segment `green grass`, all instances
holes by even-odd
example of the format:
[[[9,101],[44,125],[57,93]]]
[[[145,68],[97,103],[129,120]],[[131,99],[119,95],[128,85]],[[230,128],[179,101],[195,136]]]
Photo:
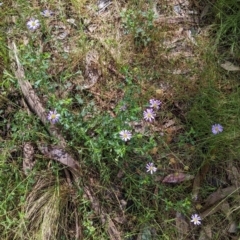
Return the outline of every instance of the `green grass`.
[[[219,46],[230,47],[232,52],[238,53],[237,39],[232,37],[238,34],[236,21],[232,21],[228,14],[231,9],[234,20],[238,19],[237,6],[233,1],[225,8],[226,3],[219,0],[214,6],[217,35],[212,35],[213,39],[197,38],[198,46],[192,47],[197,56],[195,59],[187,58],[171,58],[163,43],[173,27],[154,25],[154,17],[151,4],[147,4],[143,1],[133,1],[128,4],[122,3],[115,8],[114,14],[119,17],[119,26],[114,28],[116,19],[114,15],[91,19],[92,13],[97,7],[94,3],[88,2],[92,7],[87,11],[82,2],[74,1],[63,4],[61,8],[53,1],[30,6],[24,1],[18,0],[11,3],[14,7],[3,5],[1,15],[7,20],[14,13],[14,24],[0,25],[2,29],[0,37],[0,60],[5,70],[0,82],[1,93],[0,98],[1,114],[0,135],[1,139],[0,148],[0,239],[49,239],[68,239],[109,239],[107,224],[102,223],[102,212],[97,213],[84,192],[84,185],[90,186],[94,194],[122,234],[122,239],[179,239],[179,232],[175,223],[176,214],[181,214],[189,225],[192,213],[203,213],[196,204],[203,205],[207,197],[220,187],[209,181],[210,177],[230,185],[228,165],[239,167],[240,110],[239,73],[225,73],[218,65],[218,57],[225,55],[215,55],[214,47],[208,44],[215,40]],[[60,115],[60,120],[56,125],[67,142],[67,150],[77,158],[81,166],[82,176],[78,183],[67,178],[63,166],[40,153],[37,144],[56,145],[58,141],[49,135],[49,125],[44,126],[33,112],[28,111],[8,56],[6,39],[15,41],[19,52],[19,59],[24,68],[26,78],[32,85],[47,111],[55,109]],[[84,77],[86,65],[85,55],[93,49],[99,52],[99,59],[97,67],[101,69],[102,77],[91,89],[81,91],[81,82]],[[163,178],[169,174],[179,172],[195,177],[208,164],[209,170],[201,184],[197,203],[192,198],[193,180],[172,184],[162,183]],[[203,226],[213,225],[213,239],[227,239],[221,229],[226,227],[229,222],[218,212],[203,219]],[[27,176],[23,173],[23,147],[26,142],[33,144],[36,164]],[[143,120],[143,111],[150,106],[148,101],[153,98],[161,100],[162,104],[160,109],[156,111],[156,118],[151,124]],[[29,31],[25,25],[31,16],[40,19],[41,26],[36,31]],[[231,196],[228,200],[235,210],[231,215],[239,226],[238,199]],[[57,38],[56,28],[65,25],[70,29],[68,37],[61,40]],[[184,239],[191,239],[192,235],[200,235],[201,227],[190,226]],[[119,135],[120,130],[130,130],[133,136],[129,141],[124,142]],[[56,12],[52,19],[45,18],[39,13],[47,7]],[[210,127],[216,123],[220,124],[225,128],[221,134],[213,135]],[[146,173],[146,165],[150,161],[158,168],[154,174]],[[95,33],[85,30],[91,26],[91,21],[99,26]],[[173,74],[175,69],[190,70],[188,74]],[[106,68],[110,64],[118,74],[114,74]],[[69,24],[67,20],[72,17],[76,20],[74,25]],[[74,49],[69,52],[64,50],[68,44]]]
[[[240,6],[238,1],[230,0],[231,1],[221,0],[217,0],[216,2],[210,3],[212,6],[213,14],[212,14],[215,19],[214,24],[215,22],[215,43],[221,53],[227,57],[239,59],[240,50],[239,39],[240,27],[239,29],[240,19]]]

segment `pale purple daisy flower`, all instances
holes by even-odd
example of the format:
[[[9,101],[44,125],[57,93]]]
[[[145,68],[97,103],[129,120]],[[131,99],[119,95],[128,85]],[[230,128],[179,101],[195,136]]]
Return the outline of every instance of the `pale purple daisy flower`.
[[[193,214],[191,217],[191,223],[192,221],[194,225],[200,225],[201,224],[201,220],[202,220],[200,216],[197,214]]]
[[[159,109],[161,104],[162,104],[160,100],[150,99],[149,103],[150,101],[150,107],[155,109]]]
[[[60,116],[61,115],[57,113],[55,109],[54,111],[50,111],[47,117],[47,118],[50,122],[54,124],[59,121]]]
[[[212,133],[215,135],[222,132],[223,130],[223,126],[219,124],[216,124],[212,125]]]
[[[120,138],[124,141],[130,140],[132,137],[132,135],[130,131],[126,130],[124,130],[120,131],[119,135],[120,133]]]
[[[152,119],[153,121],[156,115],[153,110],[154,109],[146,109],[143,114],[144,116],[144,118],[146,121],[150,121],[151,123]]]
[[[146,165],[147,171],[148,172],[150,172],[152,174],[157,171],[157,169],[154,165],[153,163],[149,163]]]
[[[32,18],[27,22],[27,25],[28,29],[33,31],[37,29],[40,25],[40,23],[38,19]]]
[[[43,11],[42,10],[41,15],[43,15],[45,17],[51,17],[53,14],[54,13],[50,10],[47,9]]]

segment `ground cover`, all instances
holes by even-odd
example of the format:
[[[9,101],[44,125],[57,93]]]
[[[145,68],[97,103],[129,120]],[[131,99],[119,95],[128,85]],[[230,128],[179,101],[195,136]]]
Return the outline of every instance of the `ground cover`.
[[[1,28],[0,39],[0,83],[1,91],[0,100],[1,112],[0,135],[1,139],[0,166],[0,235],[2,239],[179,239],[239,239],[239,123],[240,119],[239,108],[240,101],[239,88],[238,46],[235,34],[238,30],[237,25],[232,26],[228,17],[229,10],[234,19],[238,19],[237,4],[231,3],[227,9],[223,7],[223,1],[212,2],[208,1],[82,1],[78,0],[66,1],[32,1],[16,0],[0,5]],[[227,35],[232,36],[228,42]]]

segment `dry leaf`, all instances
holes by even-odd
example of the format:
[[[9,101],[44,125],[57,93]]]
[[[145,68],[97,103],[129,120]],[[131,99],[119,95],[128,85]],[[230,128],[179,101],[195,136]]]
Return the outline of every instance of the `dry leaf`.
[[[228,177],[232,184],[236,186],[236,187],[239,186],[240,186],[240,175],[238,169],[231,163],[230,162],[227,168]]]
[[[164,178],[162,182],[165,183],[179,183],[185,181],[190,180],[194,178],[194,176],[192,175],[181,173],[177,173],[179,172],[171,174],[170,174]]]
[[[91,24],[87,27],[90,33],[93,33],[97,28],[98,27],[97,24]]]
[[[193,199],[196,201],[198,199],[198,195],[200,188],[202,180],[204,179],[209,169],[209,164],[204,164],[200,170],[197,174],[194,180],[193,187],[192,196],[193,194]]]
[[[230,221],[232,221],[232,217],[230,213],[231,212],[229,203],[227,202],[223,202],[221,209],[221,211],[225,214],[227,219]]]
[[[53,21],[50,23],[52,38],[55,40],[62,40],[66,38],[70,33],[70,31],[69,27],[65,26],[63,22],[59,21]]]
[[[208,226],[203,227],[200,232],[200,236],[198,240],[208,240],[212,239],[212,230],[210,225],[206,225]]]
[[[203,227],[204,230],[206,234],[209,239],[212,239],[212,229],[210,225],[207,225]]]
[[[101,74],[101,71],[99,67],[99,55],[97,51],[93,50],[92,50],[88,52],[86,56],[86,68],[85,73],[88,83],[87,83],[82,86],[81,85],[81,89],[88,89],[94,86],[100,78]]]
[[[184,14],[184,10],[180,8],[182,7],[179,5],[174,5],[173,8],[174,13],[176,13],[176,15],[180,16]]]
[[[213,193],[206,199],[204,208],[206,208],[218,202],[224,198],[230,195],[236,191],[236,187],[235,186],[231,186],[223,189],[219,189],[215,192]]]
[[[156,155],[158,151],[158,147],[156,147],[152,148],[149,152],[151,153],[149,154]]]
[[[99,9],[98,13],[100,13],[104,11],[108,6],[112,4],[112,1],[110,0],[100,0],[98,3],[98,9]]]
[[[205,209],[205,211],[201,213],[201,215],[202,219],[209,215],[210,215],[218,211],[219,210],[224,210],[226,209],[226,205],[224,201],[220,201],[230,195],[231,195],[236,192],[239,189],[234,186],[231,186],[223,189],[219,189],[215,192],[210,195],[206,200],[206,202],[203,208]]]
[[[68,19],[66,20],[67,22],[76,26],[78,26],[76,24],[76,20],[73,18]]]
[[[228,202],[224,202],[221,206],[221,209],[220,210],[226,215],[226,219],[228,219],[230,223],[230,225],[228,231],[230,233],[236,233],[237,231],[237,225],[235,221],[233,220],[232,213],[232,209],[231,211],[230,206]]]
[[[211,8],[211,4],[206,4],[202,11],[200,16],[200,20],[204,19],[202,18],[206,16]]]
[[[78,162],[74,160],[74,158],[63,149],[58,147],[52,146],[45,146],[40,144],[39,143],[38,148],[41,152],[43,154],[47,157],[54,160],[59,162],[67,166],[73,170],[78,171],[80,168],[80,166]]]
[[[221,209],[222,204],[217,204],[215,205],[214,205],[208,208],[203,212],[200,214],[201,219],[205,219],[204,218],[215,213]]]
[[[176,219],[175,217],[176,224],[176,228],[178,232],[178,239],[183,239],[183,236],[189,233],[189,225],[182,213],[178,212],[176,212]]]
[[[238,226],[237,226],[236,222],[232,222],[229,227],[228,232],[232,234],[236,234],[238,230]]]
[[[200,188],[200,182],[201,184],[200,177],[200,176],[201,175],[197,174],[194,180],[193,187],[192,195],[192,199],[196,201],[197,199],[198,201],[198,196]]]
[[[173,125],[175,124],[175,120],[172,119],[170,120],[162,126],[164,127],[162,128],[168,128]]]
[[[228,71],[239,71],[240,69],[240,67],[239,67],[228,61],[227,61],[219,66],[223,67],[222,68]]]

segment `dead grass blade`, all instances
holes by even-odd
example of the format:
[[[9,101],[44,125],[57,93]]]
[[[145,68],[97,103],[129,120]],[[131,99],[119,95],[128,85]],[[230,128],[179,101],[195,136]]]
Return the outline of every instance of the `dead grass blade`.
[[[63,235],[69,239],[82,239],[81,232],[79,228],[79,215],[72,218],[72,214],[68,214],[76,207],[73,202],[72,193],[71,188],[65,179],[58,179],[50,173],[45,173],[39,176],[38,175],[38,180],[31,192],[28,196],[26,200],[26,204],[24,208],[25,212],[25,229],[23,230],[19,229],[18,233],[16,235],[22,236],[21,232],[25,233],[25,239],[38,240],[36,239],[49,240],[58,240],[61,235]],[[72,225],[75,221],[75,225],[76,231],[78,235],[73,236],[72,232],[66,229],[72,229]]]

